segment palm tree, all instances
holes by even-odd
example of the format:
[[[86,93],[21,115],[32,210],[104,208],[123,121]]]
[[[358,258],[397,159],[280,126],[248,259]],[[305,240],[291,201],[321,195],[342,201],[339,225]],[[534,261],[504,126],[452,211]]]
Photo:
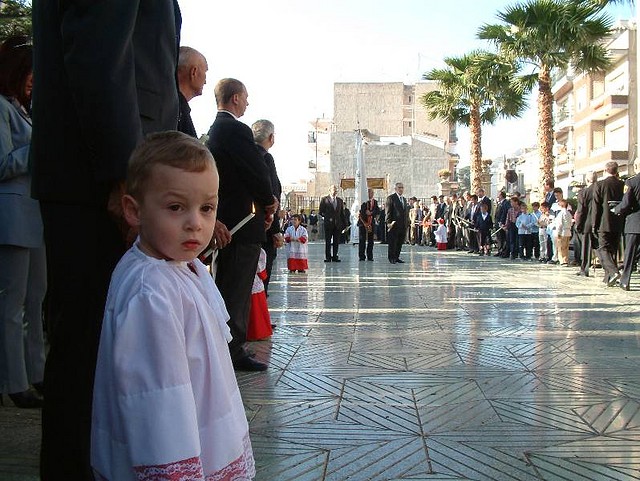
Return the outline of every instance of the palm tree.
[[[481,27],[478,34],[479,38],[493,41],[503,54],[530,64],[532,68],[531,79],[538,82],[538,147],[541,164],[540,185],[546,180],[554,180],[553,133],[553,97],[551,89],[551,73],[553,69],[567,69],[570,65],[578,72],[604,71],[610,62],[606,49],[602,46],[601,41],[609,34],[612,24],[612,19],[602,12],[603,6],[600,0],[530,0],[525,3],[515,5],[498,12],[497,16],[505,24],[493,25],[486,24]]]
[[[459,57],[449,57],[444,60],[447,67],[443,69],[434,69],[424,75],[424,79],[438,81],[438,89],[425,94],[421,99],[432,120],[437,118],[451,124],[458,123],[469,127],[471,139],[470,155],[471,185],[472,191],[482,187],[481,171],[482,173],[481,125],[487,123],[492,124],[500,117],[519,117],[526,108],[525,89],[515,81],[519,66],[514,62],[496,54],[478,50]]]

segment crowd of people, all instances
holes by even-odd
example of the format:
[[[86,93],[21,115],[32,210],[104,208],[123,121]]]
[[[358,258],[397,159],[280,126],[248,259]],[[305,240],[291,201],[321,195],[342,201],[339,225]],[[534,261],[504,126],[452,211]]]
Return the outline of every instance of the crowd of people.
[[[247,423],[234,371],[264,371],[269,367],[248,348],[247,340],[269,337],[272,327],[266,306],[272,266],[280,246],[287,245],[287,267],[292,274],[307,271],[307,241],[317,234],[322,219],[326,263],[340,262],[339,247],[348,224],[344,203],[334,185],[308,218],[292,215],[292,225],[283,230],[278,222],[282,189],[270,150],[275,141],[273,123],[263,118],[250,127],[239,121],[249,105],[246,85],[234,78],[221,79],[214,87],[217,111],[205,146],[198,141],[187,102],[202,93],[209,67],[202,53],[180,44],[181,18],[177,0],[158,0],[152,4],[92,2],[77,8],[58,2],[33,2],[34,49],[26,38],[10,38],[0,46],[0,294],[0,380],[2,389],[18,408],[42,408],[41,480],[54,480],[253,479],[255,470]],[[616,165],[610,164],[607,178],[592,184],[573,218],[562,192],[552,188],[540,206],[501,193],[495,210],[484,192],[432,199],[428,207],[416,198],[405,199],[401,182],[380,207],[370,191],[358,212],[359,260],[372,262],[375,231],[387,241],[387,259],[393,264],[403,263],[400,253],[405,242],[461,249],[477,254],[539,260],[568,265],[568,240],[573,229],[583,236],[582,244],[596,248],[608,284],[628,288],[640,232],[628,226],[638,209],[637,181],[631,178],[625,198]],[[627,214],[625,267],[620,273],[616,260],[623,215]],[[48,347],[45,363],[43,316]],[[212,262],[213,279],[203,261]]]

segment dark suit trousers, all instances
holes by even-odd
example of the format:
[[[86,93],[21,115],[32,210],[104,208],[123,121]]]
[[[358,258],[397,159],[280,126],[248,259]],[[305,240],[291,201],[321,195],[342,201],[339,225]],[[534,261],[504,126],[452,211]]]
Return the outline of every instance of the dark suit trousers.
[[[634,233],[625,234],[625,242],[624,265],[620,281],[621,284],[629,285],[633,268],[640,258],[640,234]]]
[[[71,480],[94,480],[89,462],[92,396],[97,352],[106,298],[111,275],[125,248],[120,232],[104,208],[85,206],[42,203],[49,280],[46,308],[46,329],[50,346],[45,367],[44,387],[45,391],[42,421],[41,478],[45,481],[64,479]]]
[[[396,260],[399,258],[402,246],[405,240],[406,229],[403,225],[396,223],[391,230],[387,233],[388,249],[388,259],[391,261]]]
[[[581,241],[580,270],[583,272],[588,272],[590,268],[592,261],[592,249],[597,248],[598,244],[592,233],[589,232],[585,234],[577,234],[581,237],[582,243]]]
[[[606,232],[598,231],[598,244],[599,246],[596,251],[606,275],[611,276],[615,275],[618,271],[618,267],[616,259],[621,234],[617,232]]]
[[[325,259],[329,259],[337,257],[341,234],[341,230],[336,227],[332,224],[325,224]]]
[[[366,247],[366,258],[373,259],[373,249],[374,243],[373,234],[373,230],[369,233],[364,226],[359,226],[359,258],[364,260],[365,256],[365,245]]]
[[[230,317],[228,323],[233,339],[229,344],[229,348],[232,360],[235,361],[248,356],[245,346],[246,341],[251,301],[251,292],[260,254],[261,243],[231,243],[219,251],[215,278],[216,284],[223,298]]]

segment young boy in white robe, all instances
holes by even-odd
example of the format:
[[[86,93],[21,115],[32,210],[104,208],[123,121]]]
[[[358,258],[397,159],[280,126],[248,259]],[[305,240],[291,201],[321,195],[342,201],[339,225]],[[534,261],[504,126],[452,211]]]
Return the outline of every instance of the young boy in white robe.
[[[286,243],[287,255],[287,267],[292,274],[296,271],[303,273],[308,269],[308,244],[307,246],[308,235],[307,230],[301,224],[301,216],[295,213],[292,218],[293,225],[289,226],[285,232],[284,239]]]
[[[438,227],[435,232],[435,235],[437,250],[447,250],[447,229],[444,219],[440,218],[438,221]]]
[[[91,440],[91,463],[97,480],[120,481],[172,479],[207,480],[252,480],[255,470],[246,417],[227,346],[231,336],[226,322],[229,318],[222,298],[206,268],[196,257],[209,243],[215,226],[218,197],[218,173],[210,151],[196,140],[178,132],[165,132],[152,135],[134,151],[130,160],[125,195],[122,200],[125,220],[140,233],[132,248],[121,259],[112,276],[106,306],[99,349],[94,391]]]

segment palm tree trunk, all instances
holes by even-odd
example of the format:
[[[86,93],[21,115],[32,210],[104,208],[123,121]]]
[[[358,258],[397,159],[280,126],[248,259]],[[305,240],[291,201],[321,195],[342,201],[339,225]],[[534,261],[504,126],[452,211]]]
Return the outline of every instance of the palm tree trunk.
[[[482,187],[482,160],[481,137],[481,129],[480,108],[478,104],[474,102],[471,106],[470,115],[470,122],[469,122],[471,142],[470,143],[470,177],[471,191],[475,192]]]
[[[546,180],[554,180],[553,132],[553,97],[551,89],[551,71],[549,66],[543,64],[538,75],[538,85],[539,89],[537,103],[538,101],[538,148],[540,160],[540,192],[543,191],[542,186]]]

